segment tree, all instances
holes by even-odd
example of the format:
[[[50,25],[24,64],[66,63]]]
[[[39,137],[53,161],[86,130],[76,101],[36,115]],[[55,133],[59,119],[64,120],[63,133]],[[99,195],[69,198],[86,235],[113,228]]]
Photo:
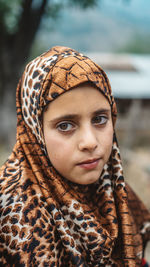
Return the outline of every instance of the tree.
[[[0,140],[9,140],[11,144],[11,136],[14,141],[13,133],[15,133],[16,124],[15,113],[15,92],[17,83],[24,66],[28,59],[29,58],[33,42],[38,31],[41,26],[43,21],[45,17],[56,19],[62,9],[69,5],[70,6],[76,5],[84,9],[95,6],[102,0],[12,0],[0,0],[0,123],[1,121],[0,130]],[[128,0],[121,0],[124,1],[130,1]]]
[[[17,83],[21,72],[30,54],[31,48],[37,32],[41,25],[42,20],[47,16],[52,18],[56,18],[61,10],[63,8],[68,5],[77,5],[82,8],[86,8],[94,6],[99,0],[56,0],[0,0],[0,116],[1,124],[0,139],[2,139],[11,141],[12,132],[14,132],[15,125],[16,125],[14,116],[15,112],[13,112],[15,109],[15,92]]]

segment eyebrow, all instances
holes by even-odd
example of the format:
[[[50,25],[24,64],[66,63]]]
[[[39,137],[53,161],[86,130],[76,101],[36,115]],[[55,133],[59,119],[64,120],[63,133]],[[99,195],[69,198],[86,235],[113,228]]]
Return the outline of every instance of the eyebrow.
[[[67,120],[71,120],[76,119],[76,120],[81,118],[81,115],[77,114],[64,114],[64,115],[57,117],[49,121],[51,123],[55,123],[59,121]],[[92,116],[95,116],[99,114],[106,113],[110,113],[111,111],[111,109],[99,109],[97,110],[93,112],[92,111]]]

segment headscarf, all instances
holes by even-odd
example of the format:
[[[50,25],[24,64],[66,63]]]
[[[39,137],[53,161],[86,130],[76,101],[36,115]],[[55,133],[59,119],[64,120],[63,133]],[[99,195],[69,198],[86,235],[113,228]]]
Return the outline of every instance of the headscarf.
[[[63,47],[54,47],[47,52],[36,58],[27,65],[17,88],[16,104],[17,110],[17,140],[12,153],[0,170],[0,184],[1,188],[0,205],[0,266],[76,266],[81,267],[92,266],[141,266],[144,248],[149,236],[150,215],[143,204],[124,181],[122,166],[119,149],[114,131],[113,145],[110,159],[104,167],[100,178],[96,183],[88,185],[80,185],[72,183],[60,175],[52,165],[47,155],[42,126],[42,117],[44,108],[62,94],[71,89],[86,82],[92,83],[98,90],[104,94],[111,106],[112,118],[114,127],[117,112],[109,81],[104,71],[87,57],[69,48]]]

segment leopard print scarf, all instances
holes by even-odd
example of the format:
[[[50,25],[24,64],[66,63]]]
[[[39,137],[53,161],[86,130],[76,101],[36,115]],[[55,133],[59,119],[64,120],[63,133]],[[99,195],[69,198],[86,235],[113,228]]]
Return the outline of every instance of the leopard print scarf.
[[[16,105],[17,109],[17,141],[12,153],[0,170],[0,184],[1,188],[0,199],[0,266],[35,266],[81,266],[109,266],[141,266],[143,253],[146,242],[149,238],[149,227],[150,217],[149,213],[124,180],[120,156],[116,138],[114,133],[113,147],[110,160],[104,167],[102,175],[97,183],[84,186],[71,183],[59,175],[49,161],[45,146],[42,129],[42,113],[45,107],[50,101],[54,101],[60,95],[73,88],[85,82],[91,82],[105,95],[109,102],[112,110],[113,125],[115,125],[117,111],[109,82],[104,71],[87,57],[69,48],[63,47],[54,47],[28,64],[18,85]]]

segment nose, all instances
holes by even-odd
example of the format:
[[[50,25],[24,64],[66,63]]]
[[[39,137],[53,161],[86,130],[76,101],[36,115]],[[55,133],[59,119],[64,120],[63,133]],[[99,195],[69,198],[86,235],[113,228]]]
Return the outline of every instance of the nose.
[[[80,151],[84,151],[85,150],[90,151],[90,152],[95,150],[97,148],[98,144],[98,140],[95,132],[92,128],[93,127],[86,127],[80,131],[80,134],[78,146]]]

